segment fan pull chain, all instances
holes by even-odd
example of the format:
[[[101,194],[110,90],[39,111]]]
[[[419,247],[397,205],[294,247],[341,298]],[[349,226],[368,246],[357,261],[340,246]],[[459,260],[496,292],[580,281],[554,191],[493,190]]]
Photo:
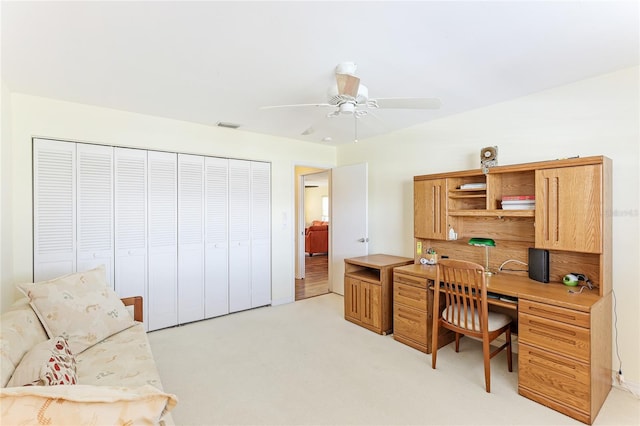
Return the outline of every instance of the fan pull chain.
[[[354,139],[354,143],[357,143],[358,141],[357,124],[358,120],[357,115],[354,114],[354,126],[355,132]]]

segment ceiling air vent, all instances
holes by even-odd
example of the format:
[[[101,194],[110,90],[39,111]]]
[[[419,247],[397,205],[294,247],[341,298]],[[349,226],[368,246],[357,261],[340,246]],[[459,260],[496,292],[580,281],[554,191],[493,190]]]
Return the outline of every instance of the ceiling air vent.
[[[221,121],[216,123],[217,126],[220,127],[228,128],[232,129],[236,129],[240,127],[240,124],[233,123],[229,122],[223,122]]]

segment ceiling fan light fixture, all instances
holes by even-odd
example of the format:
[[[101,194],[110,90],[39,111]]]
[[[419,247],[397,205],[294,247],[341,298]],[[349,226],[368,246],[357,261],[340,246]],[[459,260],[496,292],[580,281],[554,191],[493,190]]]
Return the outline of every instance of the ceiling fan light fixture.
[[[355,97],[340,94],[338,89],[337,85],[332,85],[327,89],[328,103],[331,105],[338,105],[342,104],[346,102],[353,102],[354,100],[358,104],[366,104],[368,97],[368,89],[365,85],[361,84],[359,85],[357,93]]]
[[[350,115],[354,113],[355,111],[355,106],[354,104],[349,102],[350,103],[344,103],[339,106],[340,113],[343,114],[348,114]]]

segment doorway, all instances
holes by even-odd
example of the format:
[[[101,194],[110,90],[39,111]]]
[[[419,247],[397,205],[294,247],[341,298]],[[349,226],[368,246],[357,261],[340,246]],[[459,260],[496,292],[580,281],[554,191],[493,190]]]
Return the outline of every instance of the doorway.
[[[329,293],[329,260],[330,256],[329,231],[330,222],[329,189],[330,171],[321,169],[301,170],[300,177],[300,186],[297,209],[298,219],[298,249],[295,288],[295,301]]]

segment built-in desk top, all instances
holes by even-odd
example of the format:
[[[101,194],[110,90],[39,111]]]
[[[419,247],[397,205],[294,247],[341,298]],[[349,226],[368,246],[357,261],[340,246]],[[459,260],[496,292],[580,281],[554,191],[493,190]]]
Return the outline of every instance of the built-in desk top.
[[[597,287],[590,291],[587,287],[580,293],[569,293],[568,290],[580,291],[580,286],[569,287],[559,282],[542,283],[525,277],[510,274],[506,272],[501,272],[487,277],[487,291],[503,295],[526,299],[586,312],[590,312],[591,308],[600,298]],[[394,272],[401,272],[411,275],[426,278],[433,281],[436,277],[436,265],[411,264],[394,268]]]

